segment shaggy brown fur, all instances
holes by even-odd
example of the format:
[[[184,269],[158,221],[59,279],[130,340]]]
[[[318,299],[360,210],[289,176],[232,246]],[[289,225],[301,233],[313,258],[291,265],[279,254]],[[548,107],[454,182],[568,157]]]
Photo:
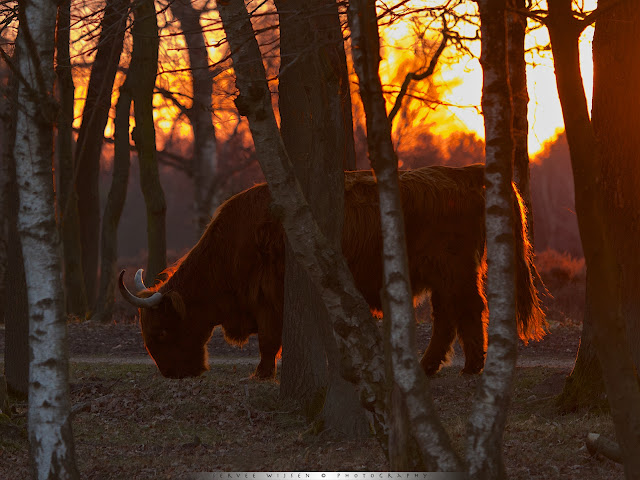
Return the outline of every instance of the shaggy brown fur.
[[[164,293],[159,307],[141,309],[141,323],[145,345],[163,374],[170,377],[196,376],[207,368],[206,345],[215,326],[221,324],[228,342],[243,344],[251,334],[258,333],[261,360],[256,370],[258,378],[272,377],[275,372],[275,361],[281,347],[283,306],[284,234],[281,225],[270,214],[270,194],[266,184],[259,184],[231,198],[220,207],[201,239],[170,273],[168,280],[152,289]],[[427,167],[399,173],[412,287],[415,296],[430,290],[433,310],[433,336],[420,363],[427,374],[434,374],[446,360],[457,335],[465,355],[464,373],[478,373],[483,369],[486,349],[486,303],[484,295],[485,247],[483,165],[474,165],[463,168]],[[377,189],[371,171],[345,173],[345,200],[343,250],[357,286],[372,309],[380,309],[379,293],[382,280],[381,237]],[[517,320],[522,340],[539,339],[544,335],[545,323],[532,278],[534,268],[525,229],[524,211],[516,191],[517,297]]]

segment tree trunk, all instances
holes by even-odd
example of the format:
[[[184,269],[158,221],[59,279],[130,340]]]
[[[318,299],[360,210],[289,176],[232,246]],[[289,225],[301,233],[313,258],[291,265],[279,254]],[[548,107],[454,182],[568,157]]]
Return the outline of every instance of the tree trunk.
[[[385,321],[390,323],[389,332],[390,357],[393,380],[388,380],[395,390],[396,384],[403,396],[407,417],[394,432],[402,434],[391,438],[402,441],[402,447],[390,446],[389,452],[400,452],[412,447],[411,440],[402,436],[403,431],[408,431],[406,423],[410,424],[424,464],[428,470],[461,471],[462,465],[434,409],[426,376],[418,364],[416,354],[415,325],[411,291],[409,282],[403,213],[400,201],[396,156],[391,139],[391,126],[388,119],[379,74],[379,38],[375,2],[371,0],[352,0],[349,5],[348,16],[351,33],[353,62],[359,81],[359,89],[366,115],[367,141],[369,157],[377,178],[383,241],[383,269],[384,273],[382,298]],[[402,456],[390,457],[391,468],[406,467],[416,461]],[[400,405],[393,412],[403,411]]]
[[[159,177],[156,146],[155,130],[153,116],[153,95],[157,71],[159,37],[154,0],[141,0],[134,5],[133,50],[129,73],[131,80],[132,97],[136,124],[132,134],[137,150],[140,169],[140,184],[145,199],[147,218],[147,232],[148,262],[146,275],[147,285],[151,286],[166,267],[166,203]]]
[[[344,58],[343,43],[336,2],[331,0],[318,0],[310,2],[277,1],[276,5],[280,13],[280,34],[281,74],[279,80],[279,98],[282,137],[297,178],[310,205],[315,219],[334,249],[340,251],[343,211],[344,165],[348,163],[345,153],[349,144],[345,134],[351,126],[344,117],[344,102],[341,96],[341,81],[340,58]],[[316,288],[287,246],[285,269],[285,293],[283,337],[283,369],[281,377],[282,396],[295,398],[301,401],[305,410],[313,414],[319,413],[314,406],[321,406],[324,427],[351,436],[368,434],[368,426],[362,410],[354,409],[358,404],[353,388],[345,384],[337,371],[327,372],[327,360],[336,348],[333,333],[329,327],[328,313]],[[329,362],[330,367],[336,366],[335,362]]]
[[[214,192],[210,190],[218,170],[218,156],[214,125],[212,121],[212,94],[214,78],[209,67],[209,61],[206,43],[200,22],[200,13],[186,0],[176,0],[171,3],[171,11],[180,22],[188,49],[189,61],[192,78],[193,102],[187,114],[192,127],[194,138],[194,146],[192,162],[192,171],[194,183],[194,209],[196,217],[196,233],[198,239],[206,228],[217,205],[213,205]]]
[[[116,108],[114,139],[114,151],[112,181],[105,208],[102,225],[101,248],[101,266],[100,287],[96,310],[94,317],[99,322],[109,322],[112,317],[116,291],[117,265],[118,256],[117,251],[117,234],[120,217],[125,203],[129,178],[130,162],[130,144],[129,140],[131,96],[131,90],[128,77],[119,90],[119,97]]]
[[[9,220],[10,212],[7,211],[7,203],[8,198],[7,194],[9,186],[8,169],[8,155],[12,154],[15,132],[12,130],[15,125],[15,110],[11,104],[16,98],[14,93],[8,91],[0,99],[0,320],[4,322],[6,304],[7,300],[6,295],[6,289],[7,283],[6,279],[8,262],[8,242]],[[10,84],[14,75],[9,72],[6,72]]]
[[[502,453],[503,434],[508,408],[510,404],[517,357],[517,332],[515,302],[515,259],[514,218],[512,190],[514,143],[511,131],[513,114],[508,76],[507,55],[506,0],[478,0],[481,22],[483,83],[482,108],[484,116],[486,145],[485,194],[486,198],[485,215],[487,242],[487,298],[489,313],[488,342],[485,370],[480,380],[468,425],[467,456],[470,478],[487,479],[507,478]]]
[[[247,116],[256,151],[272,195],[274,213],[280,218],[297,260],[307,271],[320,290],[331,319],[342,360],[342,374],[351,382],[358,385],[360,402],[372,413],[372,427],[383,448],[387,446],[385,373],[383,363],[382,340],[365,300],[353,284],[353,279],[344,258],[333,250],[321,232],[305,200],[282,141],[271,103],[271,97],[262,60],[248,13],[242,0],[229,0],[217,4],[231,52],[239,94],[235,102],[240,114]]]
[[[586,182],[589,176],[594,175],[597,142],[592,127],[581,76],[578,45],[579,36],[584,27],[573,17],[570,0],[557,0],[550,3],[549,15],[547,21],[555,67],[557,87],[565,125],[565,129],[570,152],[574,181]],[[594,337],[592,323],[594,316],[592,309],[591,296],[587,293],[581,340],[575,365],[565,384],[562,395],[558,399],[560,410],[571,411],[582,406],[597,406],[604,393],[604,385],[596,356],[595,346],[592,342]],[[576,210],[580,195],[587,201],[591,194],[589,189],[596,187],[584,185],[585,191],[580,193],[576,187]],[[593,279],[592,273],[587,269],[587,290]],[[594,214],[589,210],[585,210],[584,215]],[[577,218],[580,225],[580,211]]]
[[[34,478],[41,479],[80,478],[75,461],[73,434],[71,428],[68,355],[66,339],[66,319],[63,306],[62,269],[55,215],[54,181],[52,176],[53,142],[53,127],[56,117],[55,101],[52,97],[54,75],[53,58],[57,2],[45,0],[20,3],[20,44],[19,71],[27,83],[19,85],[18,104],[22,107],[18,111],[14,152],[20,203],[18,222],[24,260],[29,308],[30,370],[29,382],[28,429]]]
[[[3,171],[6,181],[6,187],[2,206],[7,226],[7,267],[3,280],[6,286],[6,299],[4,316],[5,330],[4,370],[9,391],[20,396],[26,397],[28,392],[29,372],[29,313],[23,257],[18,227],[19,196],[17,186],[15,157],[13,153],[16,135],[18,81],[15,74],[10,77],[5,111],[3,113],[3,134],[6,141],[3,145]],[[13,58],[14,63],[18,60],[19,48],[17,45]]]
[[[594,344],[594,338],[592,312],[589,302],[590,292],[586,291],[586,305],[580,342],[575,363],[571,373],[566,379],[562,392],[556,401],[559,409],[563,414],[581,409],[605,409],[608,404],[606,399],[605,390],[601,367]],[[588,279],[587,284],[593,284]],[[586,276],[589,277],[589,271]]]
[[[640,97],[637,90],[640,83],[640,47],[637,40],[640,35],[640,11],[635,2],[617,2],[610,0],[601,0],[597,8],[606,9],[597,20],[593,43],[594,65],[594,87],[592,117],[593,130],[598,141],[598,167],[590,174],[598,182],[599,211],[601,222],[595,221],[596,226],[603,228],[607,253],[603,256],[601,251],[584,249],[588,273],[593,264],[607,260],[611,263],[601,264],[608,271],[606,276],[595,275],[588,279],[588,295],[604,300],[595,307],[603,311],[593,312],[595,341],[604,376],[604,382],[623,458],[626,478],[640,479],[640,388],[638,376],[640,365],[640,258],[635,252],[640,241],[640,226],[638,222],[640,178],[640,140],[637,134],[637,126],[640,119]],[[613,295],[600,297],[611,288]]]
[[[57,126],[57,146],[56,151],[58,184],[57,207],[63,246],[63,258],[64,264],[63,273],[66,313],[82,318],[88,313],[88,309],[81,255],[82,248],[78,211],[77,196],[71,181],[75,173],[73,151],[74,89],[69,51],[70,33],[70,1],[65,1],[58,8],[58,17],[56,37],[56,48],[57,56],[56,67],[58,96],[60,104]]]
[[[93,307],[96,296],[100,227],[100,208],[99,185],[100,159],[102,149],[104,130],[106,125],[111,104],[111,94],[122,48],[128,13],[129,0],[106,0],[98,45],[90,76],[80,129],[78,134],[74,177],[61,179],[68,184],[67,191],[71,190],[70,184],[75,181],[80,228],[82,251],[82,266],[85,282],[85,287],[89,308]],[[73,242],[73,239],[62,238],[64,243]]]
[[[514,180],[524,201],[527,214],[527,230],[529,242],[533,245],[534,233],[530,183],[528,143],[528,104],[529,100],[527,84],[525,53],[525,37],[527,21],[526,17],[514,12],[510,12],[507,17],[508,39],[508,50],[509,82],[510,86],[513,112],[513,121],[512,128],[514,144]],[[509,0],[509,7],[520,10],[525,10],[525,0]]]

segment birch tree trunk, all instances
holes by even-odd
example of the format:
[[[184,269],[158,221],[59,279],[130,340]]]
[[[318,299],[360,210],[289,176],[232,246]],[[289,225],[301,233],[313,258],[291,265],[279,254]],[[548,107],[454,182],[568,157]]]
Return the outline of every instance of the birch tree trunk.
[[[348,15],[351,32],[353,63],[359,79],[359,88],[366,114],[367,140],[370,160],[375,172],[378,186],[383,242],[383,307],[385,321],[390,323],[390,352],[393,377],[393,388],[397,387],[402,394],[408,419],[424,463],[428,470],[451,471],[462,471],[462,464],[452,447],[450,440],[438,418],[434,408],[427,379],[419,365],[416,356],[415,324],[408,270],[403,213],[400,201],[397,168],[397,159],[391,139],[391,126],[388,119],[379,74],[379,40],[375,0],[352,0],[349,5]],[[397,466],[405,468],[416,460],[401,458]],[[402,448],[393,447],[396,452],[410,447],[409,440]],[[395,459],[391,459],[394,468]]]
[[[55,203],[52,173],[53,143],[53,127],[56,117],[56,105],[52,94],[54,77],[53,58],[57,3],[49,0],[35,0],[20,3],[19,17],[21,34],[19,38],[20,45],[19,72],[26,82],[19,85],[18,104],[22,107],[18,111],[14,154],[16,161],[20,204],[18,218],[25,268],[29,307],[30,368],[28,414],[28,429],[34,479],[74,479],[79,477],[75,461],[74,444],[71,426],[66,333],[66,319],[64,314],[60,256],[54,209]]]
[[[514,144],[511,131],[512,111],[507,61],[506,0],[477,0],[481,21],[483,83],[482,108],[484,117],[486,146],[485,151],[486,165],[485,176],[487,255],[487,296],[489,312],[488,345],[485,369],[478,386],[468,427],[467,459],[470,478],[492,479],[507,478],[502,455],[502,443],[507,411],[510,404],[517,357],[517,333],[515,299],[515,261],[514,218],[512,188]]]
[[[76,191],[70,179],[73,179],[75,171],[73,146],[74,90],[69,49],[71,24],[70,1],[65,1],[58,8],[58,17],[56,37],[56,58],[57,92],[60,104],[57,128],[57,146],[56,150],[58,186],[57,205],[63,248],[63,274],[66,312],[83,319],[88,312],[88,306],[82,264],[82,248]]]
[[[192,168],[194,184],[194,209],[196,217],[196,233],[198,239],[206,228],[217,205],[212,200],[218,196],[211,189],[218,170],[218,157],[215,131],[212,119],[212,95],[214,78],[209,67],[209,61],[205,38],[200,21],[200,12],[196,10],[188,0],[175,0],[170,4],[172,13],[180,22],[188,49],[189,61],[192,78],[193,102],[187,114],[192,127],[194,138],[194,147],[192,161]]]
[[[354,285],[352,276],[342,255],[333,250],[319,228],[304,197],[283,144],[271,104],[271,98],[260,53],[248,13],[242,0],[229,0],[217,4],[231,52],[239,94],[235,101],[239,113],[247,117],[257,153],[272,195],[274,213],[280,218],[297,260],[305,268],[319,289],[329,312],[342,360],[342,374],[348,380],[357,385],[361,402],[371,413],[374,432],[385,450],[387,443],[386,410],[387,391],[385,387],[384,357],[381,337],[366,302]]]
[[[166,204],[163,190],[159,178],[153,110],[153,95],[157,71],[159,38],[154,0],[140,0],[134,4],[133,50],[129,73],[131,80],[132,95],[136,125],[131,135],[137,148],[140,171],[140,184],[145,199],[147,219],[147,246],[148,250],[147,285],[153,285],[159,273],[166,268]]]
[[[70,184],[74,181],[78,199],[78,207],[82,252],[82,266],[88,303],[92,309],[96,296],[97,284],[97,272],[100,230],[99,178],[100,162],[104,132],[111,104],[111,93],[121,54],[128,12],[129,0],[107,0],[104,9],[104,14],[101,24],[101,31],[87,89],[87,96],[82,116],[82,122],[78,134],[74,177],[60,180]]]

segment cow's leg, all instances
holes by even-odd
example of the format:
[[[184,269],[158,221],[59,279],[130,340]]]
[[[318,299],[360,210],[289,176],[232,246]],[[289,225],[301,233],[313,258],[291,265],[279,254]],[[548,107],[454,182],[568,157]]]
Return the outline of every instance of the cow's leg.
[[[434,375],[440,368],[448,360],[456,334],[455,323],[452,316],[454,306],[452,304],[451,299],[434,290],[431,295],[433,328],[432,329],[432,336],[428,346],[420,362],[423,369],[427,375]]]
[[[462,346],[465,357],[465,365],[461,373],[466,374],[475,374],[479,373],[483,370],[484,366],[486,351],[486,327],[485,323],[486,311],[484,298],[478,290],[477,286],[469,284],[467,288],[458,292],[457,296],[458,302],[457,329],[460,342]]]
[[[258,340],[261,359],[259,364],[255,371],[254,376],[261,379],[267,379],[275,377],[276,371],[276,362],[282,346],[282,322],[280,318],[274,318],[274,315],[269,315],[265,312],[261,312],[257,321],[258,325]]]

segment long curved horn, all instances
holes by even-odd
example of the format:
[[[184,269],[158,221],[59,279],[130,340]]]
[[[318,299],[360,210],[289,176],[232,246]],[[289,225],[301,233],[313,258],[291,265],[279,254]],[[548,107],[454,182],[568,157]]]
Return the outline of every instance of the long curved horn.
[[[139,269],[136,273],[134,279],[134,283],[138,292],[144,291],[148,290],[144,283],[142,275],[144,270],[143,269]]]
[[[119,288],[122,295],[125,300],[129,303],[136,307],[141,308],[148,308],[156,306],[159,304],[162,298],[162,294],[160,292],[156,292],[150,296],[146,298],[139,297],[131,293],[124,284],[123,277],[126,270],[121,270],[119,277]],[[139,270],[140,278],[142,270]]]

